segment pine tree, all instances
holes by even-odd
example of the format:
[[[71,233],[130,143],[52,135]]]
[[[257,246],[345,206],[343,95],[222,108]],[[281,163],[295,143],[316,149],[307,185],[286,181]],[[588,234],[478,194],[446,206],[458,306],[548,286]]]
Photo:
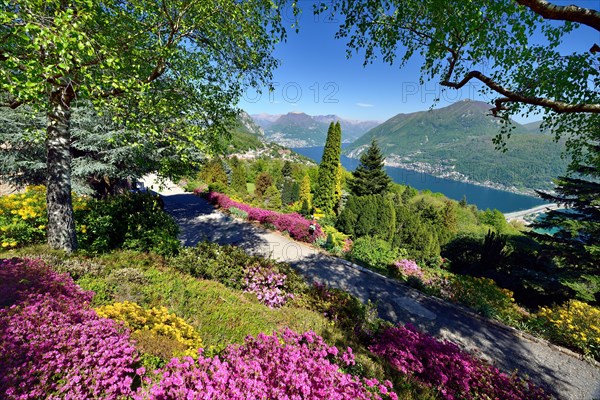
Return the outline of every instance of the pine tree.
[[[335,124],[332,122],[329,127],[325,146],[321,162],[319,166],[317,185],[314,198],[314,206],[318,208],[325,214],[332,214],[336,208],[336,190],[341,151],[341,128],[339,122]]]
[[[555,231],[552,235],[532,234],[539,240],[551,245],[548,250],[563,260],[565,266],[573,267],[581,271],[597,274],[600,270],[600,169],[596,166],[574,163],[570,170],[578,175],[578,177],[567,176],[558,179],[554,194],[537,192],[543,199],[568,207],[564,209],[554,210],[545,214],[544,218],[535,223],[533,227]],[[600,146],[589,146],[596,154],[600,154]],[[598,160],[600,165],[600,156],[597,156]]]
[[[387,191],[390,184],[391,180],[383,168],[383,162],[384,158],[374,138],[370,147],[361,156],[359,165],[353,173],[353,179],[350,183],[350,188],[353,193],[358,196],[362,196],[372,194],[381,194]]]

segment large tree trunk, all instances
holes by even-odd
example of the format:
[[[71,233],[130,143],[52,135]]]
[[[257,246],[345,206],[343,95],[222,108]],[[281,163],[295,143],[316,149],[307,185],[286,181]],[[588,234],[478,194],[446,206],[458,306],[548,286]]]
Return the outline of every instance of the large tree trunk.
[[[48,114],[48,124],[46,137],[47,159],[47,209],[48,217],[47,234],[48,244],[53,248],[71,252],[77,249],[77,243],[71,193],[71,167],[70,104],[73,97],[66,89],[62,88],[53,92],[50,97],[51,108]]]

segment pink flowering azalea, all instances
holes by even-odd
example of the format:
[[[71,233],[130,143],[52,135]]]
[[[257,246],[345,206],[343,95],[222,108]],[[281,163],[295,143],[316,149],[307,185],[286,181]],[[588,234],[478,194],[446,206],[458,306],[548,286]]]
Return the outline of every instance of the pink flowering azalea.
[[[462,399],[487,398],[512,400],[529,399],[548,399],[552,398],[541,389],[530,382],[522,379],[515,375],[508,375],[463,351],[455,344],[444,341],[439,341],[408,324],[404,326],[399,326],[386,329],[375,337],[373,343],[369,348],[373,353],[382,357],[388,361],[392,367],[403,374],[412,375],[422,382],[439,390],[445,400]]]
[[[42,261],[13,259],[0,261],[0,292],[13,302],[0,311],[0,398],[24,399],[57,398],[71,399],[94,398],[115,399],[130,396],[134,372],[132,367],[137,360],[136,351],[129,338],[129,331],[111,320],[101,318],[88,306],[93,293],[81,290],[69,276],[53,273]]]
[[[271,336],[260,333],[256,338],[248,337],[243,345],[231,345],[223,352],[222,357],[206,358],[201,354],[196,362],[192,358],[174,359],[162,369],[155,372],[154,378],[146,378],[143,385],[134,398],[138,400],[147,399],[194,399],[229,400],[268,399],[289,400],[296,399],[333,400],[390,399],[397,400],[397,396],[391,392],[392,386],[390,382],[381,383],[375,379],[369,380],[341,372],[340,367],[354,364],[354,358],[351,352],[345,352],[341,355],[336,347],[328,346],[321,337],[312,332],[298,334],[288,329]]]
[[[277,230],[288,232],[291,237],[298,240],[310,243],[314,242],[317,238],[324,235],[322,229],[318,224],[314,224],[299,214],[295,213],[285,214],[250,206],[244,203],[234,201],[224,194],[216,192],[210,192],[207,198],[211,203],[215,204],[224,209],[228,209],[234,207],[249,214],[247,219],[256,221],[262,224],[269,224],[274,225]],[[314,225],[314,232],[311,233],[311,225]]]

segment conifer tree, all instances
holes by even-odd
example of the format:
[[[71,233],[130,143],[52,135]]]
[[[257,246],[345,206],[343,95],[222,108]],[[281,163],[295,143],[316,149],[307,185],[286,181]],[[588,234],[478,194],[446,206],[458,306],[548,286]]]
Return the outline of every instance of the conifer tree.
[[[231,161],[232,173],[231,186],[234,191],[240,194],[244,195],[248,193],[247,188],[247,175],[245,166],[242,163],[236,156]]]
[[[595,274],[600,273],[600,168],[595,165],[584,165],[580,163],[574,163],[570,170],[577,174],[577,178],[573,176],[562,177],[558,179],[554,194],[538,192],[541,197],[546,200],[568,207],[547,212],[544,218],[537,222],[533,227],[556,231],[551,235],[535,235],[538,239],[551,245],[549,250],[556,256],[560,258],[565,266],[574,267],[580,271]],[[600,146],[590,145],[590,150],[595,152],[598,164],[600,164]]]
[[[310,209],[312,208],[312,204],[311,183],[310,178],[307,173],[303,178],[300,185],[299,196],[299,200],[304,208],[306,203],[306,214],[310,213]]]
[[[273,183],[273,179],[271,175],[267,172],[262,172],[256,177],[255,184],[255,194],[258,198],[262,198],[266,191]]]
[[[277,189],[275,185],[270,185],[265,191],[262,196],[262,200],[265,208],[272,210],[278,210],[282,207],[281,194],[279,190]]]
[[[353,179],[350,183],[350,188],[353,194],[360,196],[375,194],[381,194],[387,191],[390,184],[391,180],[383,168],[383,162],[384,158],[374,138],[368,150],[362,154],[360,159],[360,163],[353,173]]]
[[[317,185],[314,198],[314,206],[318,208],[325,214],[332,214],[336,208],[336,190],[341,151],[341,128],[339,122],[335,124],[332,122],[329,127],[325,146],[321,162],[319,166]]]

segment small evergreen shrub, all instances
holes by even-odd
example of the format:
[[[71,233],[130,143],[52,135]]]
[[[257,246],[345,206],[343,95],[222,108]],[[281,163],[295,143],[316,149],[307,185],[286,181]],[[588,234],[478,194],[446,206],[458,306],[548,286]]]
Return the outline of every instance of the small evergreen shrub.
[[[352,258],[357,260],[375,269],[386,272],[388,268],[398,257],[398,252],[390,247],[392,246],[388,242],[381,239],[366,236],[356,239],[353,244],[352,250],[350,254]]]
[[[234,207],[230,207],[229,210],[230,214],[236,218],[245,219],[243,220],[248,219],[248,213],[239,209],[239,208]]]

